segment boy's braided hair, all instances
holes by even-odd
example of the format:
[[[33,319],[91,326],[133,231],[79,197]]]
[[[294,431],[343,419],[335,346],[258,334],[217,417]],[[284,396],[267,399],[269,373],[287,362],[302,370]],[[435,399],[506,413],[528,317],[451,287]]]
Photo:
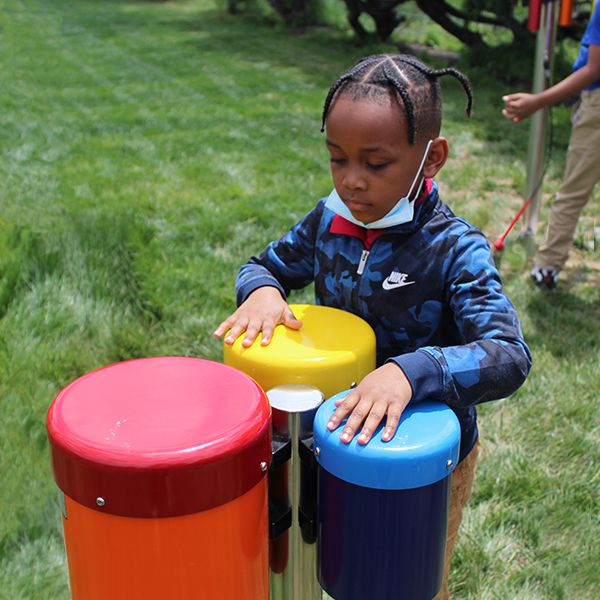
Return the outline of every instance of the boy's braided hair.
[[[433,69],[411,55],[396,54],[390,55],[370,55],[356,63],[333,84],[328,93],[323,107],[321,132],[325,130],[325,122],[334,100],[341,94],[349,94],[353,100],[366,98],[381,101],[384,96],[391,97],[400,104],[399,97],[402,101],[407,120],[408,140],[410,144],[415,144],[417,139],[431,138],[439,135],[441,124],[441,89],[438,78],[445,75],[451,75],[459,81],[467,96],[466,114],[470,117],[473,98],[472,89],[468,78],[455,68]]]

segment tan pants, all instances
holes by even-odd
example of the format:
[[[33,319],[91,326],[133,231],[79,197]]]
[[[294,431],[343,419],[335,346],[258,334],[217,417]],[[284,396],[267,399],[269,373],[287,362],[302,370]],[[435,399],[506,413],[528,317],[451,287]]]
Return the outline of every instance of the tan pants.
[[[551,208],[545,240],[538,251],[535,260],[535,265],[540,268],[553,267],[556,271],[560,271],[568,258],[580,213],[586,204],[596,183],[600,180],[600,88],[589,92],[582,92],[580,105],[573,112],[571,137],[567,153],[564,177]]]
[[[477,441],[474,447],[464,460],[459,464],[451,476],[451,496],[448,523],[448,529],[445,562],[445,572],[442,587],[433,600],[449,600],[448,577],[450,566],[452,556],[455,548],[459,527],[462,520],[463,510],[471,494],[476,468],[477,458],[479,451],[479,441]]]

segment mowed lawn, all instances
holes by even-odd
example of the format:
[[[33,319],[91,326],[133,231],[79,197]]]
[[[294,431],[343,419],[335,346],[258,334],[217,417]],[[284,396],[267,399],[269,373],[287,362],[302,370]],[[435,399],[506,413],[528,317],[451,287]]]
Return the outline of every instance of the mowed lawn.
[[[321,28],[293,34],[254,15],[230,16],[209,0],[154,2],[105,0],[0,0],[0,599],[68,599],[68,578],[61,534],[59,498],[50,471],[44,414],[57,392],[75,378],[95,368],[128,358],[158,355],[186,355],[220,360],[221,348],[210,332],[234,307],[233,280],[241,262],[280,235],[332,188],[319,120],[324,96],[331,81],[362,54],[393,50],[392,46],[357,47],[345,31]],[[528,282],[526,253],[513,235],[502,260],[504,285],[518,308],[535,363],[526,385],[511,398],[480,407],[483,450],[474,495],[467,511],[450,581],[456,599],[591,600],[600,597],[598,526],[600,353],[598,193],[584,214],[566,279],[554,293],[541,293]],[[493,241],[522,204],[528,125],[511,126],[500,116],[501,95],[508,91],[488,70],[458,63],[475,85],[474,118],[465,119],[463,90],[451,79],[443,80],[446,106],[444,132],[451,144],[451,157],[439,179],[444,199],[457,211],[480,227]],[[555,109],[555,147],[545,183],[542,221],[560,177],[568,130],[568,111]],[[309,289],[294,296],[294,300],[311,300]]]

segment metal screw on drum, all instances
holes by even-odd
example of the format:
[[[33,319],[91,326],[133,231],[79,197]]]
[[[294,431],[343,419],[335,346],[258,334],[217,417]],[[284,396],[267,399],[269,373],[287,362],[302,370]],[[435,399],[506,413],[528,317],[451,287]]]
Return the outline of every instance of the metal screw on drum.
[[[319,447],[316,447],[314,451],[315,456],[318,457],[320,456],[321,451]]]
[[[446,464],[446,465],[448,469],[452,468],[452,467],[454,464],[452,460],[450,459],[449,459]]]
[[[104,498],[100,497],[99,496],[96,500],[96,504],[100,507],[102,507],[105,505],[105,501]]]
[[[263,460],[260,464],[260,468],[262,472],[266,472],[268,468],[268,463],[264,461]]]

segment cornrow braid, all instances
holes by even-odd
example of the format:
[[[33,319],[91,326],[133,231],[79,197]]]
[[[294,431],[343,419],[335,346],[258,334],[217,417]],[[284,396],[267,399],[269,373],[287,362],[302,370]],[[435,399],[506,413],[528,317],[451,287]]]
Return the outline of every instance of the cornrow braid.
[[[324,132],[325,128],[325,120],[334,96],[339,89],[347,82],[354,81],[356,77],[375,61],[379,56],[369,56],[355,64],[332,85],[326,97],[322,114],[322,123],[321,132]]]
[[[437,78],[447,75],[450,75],[456,78],[460,83],[467,97],[467,105],[465,111],[467,116],[471,117],[473,98],[472,88],[468,78],[461,72],[453,67],[449,67],[440,69],[432,69],[420,61],[408,55],[399,55],[398,59],[405,64],[409,64],[427,76]]]
[[[473,97],[471,85],[467,77],[455,68],[433,69],[413,56],[398,54],[396,55],[371,55],[359,61],[333,83],[327,95],[323,106],[321,131],[324,131],[326,119],[336,98],[342,94],[348,94],[354,99],[369,99],[380,98],[384,95],[391,95],[398,102],[402,101],[407,123],[408,142],[415,145],[417,137],[438,136],[441,125],[441,90],[438,79],[443,76],[450,75],[459,81],[467,97],[466,115],[471,116]]]
[[[391,73],[388,67],[387,63],[383,63],[383,73],[386,77],[386,81],[390,82],[402,99],[404,104],[408,122],[408,134],[409,142],[413,145],[416,135],[416,126],[414,116],[414,106],[405,83]]]

